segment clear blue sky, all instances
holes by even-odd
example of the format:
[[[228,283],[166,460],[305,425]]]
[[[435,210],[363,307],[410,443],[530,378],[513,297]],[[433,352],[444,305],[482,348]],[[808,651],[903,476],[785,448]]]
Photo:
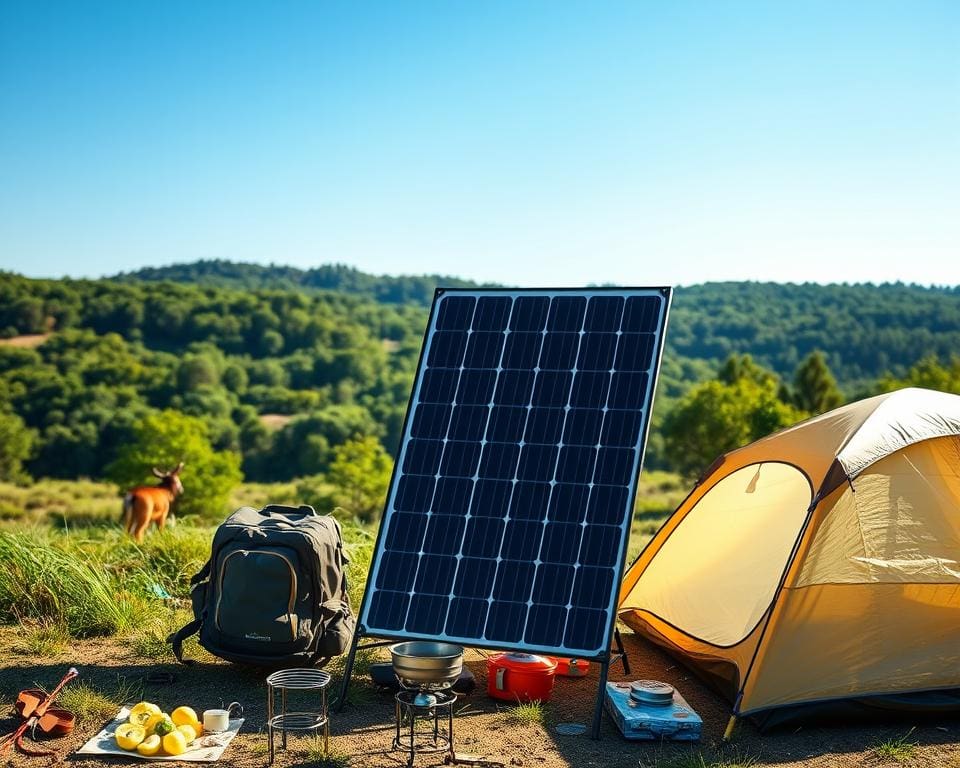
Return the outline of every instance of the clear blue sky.
[[[42,276],[95,275],[203,257],[310,265],[334,261],[387,273],[438,272],[514,284],[681,284],[721,279],[960,282],[960,2],[919,0],[846,2],[526,2],[196,2],[3,0],[0,4],[0,267]]]

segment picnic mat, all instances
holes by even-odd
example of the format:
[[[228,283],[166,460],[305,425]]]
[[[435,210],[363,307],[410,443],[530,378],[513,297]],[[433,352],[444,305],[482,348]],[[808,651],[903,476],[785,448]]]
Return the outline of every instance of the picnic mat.
[[[139,754],[136,750],[130,751],[122,749],[115,742],[114,733],[117,727],[128,720],[130,712],[129,706],[124,706],[110,723],[78,750],[76,754],[93,755],[116,755],[151,761],[172,761],[213,762],[219,759],[228,745],[238,733],[244,721],[243,718],[229,720],[229,729],[221,733],[200,736],[182,754],[174,756],[165,755],[145,756]]]

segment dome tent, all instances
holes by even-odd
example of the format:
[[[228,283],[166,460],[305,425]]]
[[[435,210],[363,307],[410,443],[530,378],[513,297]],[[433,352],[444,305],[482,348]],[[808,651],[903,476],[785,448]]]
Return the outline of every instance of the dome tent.
[[[960,688],[960,400],[960,396],[913,388],[862,400],[808,420],[718,458],[626,572],[619,599],[619,617],[635,631],[669,651],[732,700],[734,715],[765,715],[774,720],[801,704],[865,701],[917,710],[930,704],[958,706],[958,698],[941,694],[918,696],[918,692],[947,692]]]

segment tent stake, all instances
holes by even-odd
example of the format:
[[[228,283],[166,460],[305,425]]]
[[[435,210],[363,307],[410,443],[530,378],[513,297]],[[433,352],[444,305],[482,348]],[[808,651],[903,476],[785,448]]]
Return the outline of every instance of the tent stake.
[[[735,727],[738,719],[736,714],[732,714],[729,720],[726,728],[722,738],[723,742],[728,743],[732,739]]]

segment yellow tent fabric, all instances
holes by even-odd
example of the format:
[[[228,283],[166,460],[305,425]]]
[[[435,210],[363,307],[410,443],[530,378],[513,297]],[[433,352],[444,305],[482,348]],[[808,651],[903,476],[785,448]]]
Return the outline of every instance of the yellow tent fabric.
[[[725,455],[711,467],[626,573],[620,593],[619,617],[633,629],[682,659],[732,699],[736,714],[751,714],[783,706],[873,695],[960,688],[960,396],[911,388],[857,402],[797,425]]]

